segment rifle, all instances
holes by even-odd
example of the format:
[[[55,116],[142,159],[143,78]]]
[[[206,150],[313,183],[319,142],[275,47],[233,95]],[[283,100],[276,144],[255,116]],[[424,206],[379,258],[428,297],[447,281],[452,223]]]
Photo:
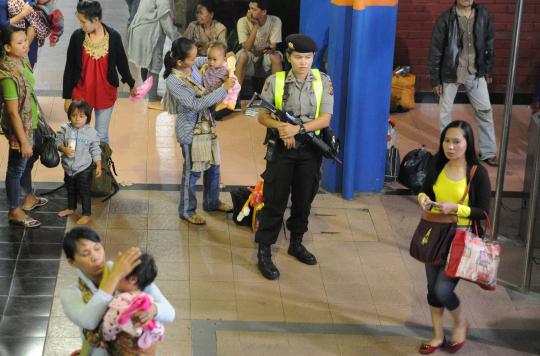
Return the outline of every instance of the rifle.
[[[293,125],[300,125],[301,119],[297,118],[289,112],[280,110],[270,103],[262,98],[259,93],[255,92],[252,97],[247,106],[248,108],[257,107],[263,108],[269,111],[277,117],[279,121],[289,123]],[[313,132],[306,132],[305,136],[310,144],[314,145],[322,154],[326,158],[332,159],[338,163],[343,164],[341,160],[337,157],[338,151],[329,145],[321,138]],[[254,101],[258,99],[262,102],[258,105],[254,105]]]

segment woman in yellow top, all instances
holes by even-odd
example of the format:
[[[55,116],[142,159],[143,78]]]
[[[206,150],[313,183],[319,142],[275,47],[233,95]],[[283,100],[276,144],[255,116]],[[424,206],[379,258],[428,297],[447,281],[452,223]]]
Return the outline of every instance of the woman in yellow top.
[[[485,168],[479,164],[475,149],[473,132],[471,126],[466,122],[459,120],[450,123],[441,133],[439,150],[433,159],[423,187],[423,192],[418,195],[418,201],[422,208],[437,213],[458,214],[458,228],[468,229],[470,225],[484,219],[484,212],[489,213],[491,194],[491,189],[489,177]],[[451,352],[457,352],[464,344],[469,323],[462,317],[460,302],[454,290],[459,280],[455,278],[450,278],[444,274],[444,266],[426,264],[427,287],[428,291],[427,298],[430,309],[434,332],[433,339],[421,345],[419,352],[423,354],[429,354],[444,346]],[[445,345],[445,339],[443,329],[443,309],[449,310],[454,321],[454,327],[450,342]],[[478,166],[472,180],[469,193],[462,204],[458,204],[465,193],[469,178],[471,169],[474,165]]]
[[[34,131],[37,127],[39,114],[37,102],[33,91],[35,80],[30,64],[27,58],[29,47],[25,30],[11,25],[2,29],[0,35],[0,82],[3,99],[5,103],[2,109],[1,121],[2,127],[9,141],[9,151],[6,178],[5,182],[7,199],[9,204],[8,218],[10,223],[30,228],[40,227],[40,222],[24,213],[47,203],[47,199],[34,195],[32,187],[31,174],[32,168],[38,156],[34,150]],[[19,200],[19,193],[22,188],[24,196],[22,207]]]

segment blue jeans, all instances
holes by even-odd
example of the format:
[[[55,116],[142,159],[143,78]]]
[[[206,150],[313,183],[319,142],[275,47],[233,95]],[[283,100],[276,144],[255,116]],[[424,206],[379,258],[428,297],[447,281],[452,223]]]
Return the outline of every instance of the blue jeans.
[[[34,68],[36,61],[37,63],[38,49],[38,40],[39,39],[35,38],[30,45],[29,49],[28,58],[32,68]]]
[[[5,183],[6,189],[6,193],[10,209],[14,209],[20,207],[20,201],[19,199],[21,189],[25,196],[33,192],[31,177],[32,169],[35,162],[39,157],[34,150],[34,155],[31,157],[23,157],[19,151],[10,149],[9,152]]]
[[[459,278],[451,278],[444,274],[445,265],[438,266],[427,264],[425,266],[427,281],[427,286],[428,292],[427,296],[428,304],[433,307],[441,308],[445,308],[451,311],[459,307],[460,301],[454,291],[459,281]]]
[[[95,129],[97,130],[100,137],[102,141],[109,143],[109,136],[108,132],[112,113],[114,106],[107,109],[95,110]]]
[[[219,199],[220,187],[220,165],[211,165],[210,168],[203,172],[192,172],[191,145],[183,145],[182,143],[181,147],[184,160],[180,192],[179,215],[186,218],[196,214],[197,202],[195,192],[196,184],[199,178],[203,175],[203,209],[209,211],[215,210],[220,206],[221,202]]]

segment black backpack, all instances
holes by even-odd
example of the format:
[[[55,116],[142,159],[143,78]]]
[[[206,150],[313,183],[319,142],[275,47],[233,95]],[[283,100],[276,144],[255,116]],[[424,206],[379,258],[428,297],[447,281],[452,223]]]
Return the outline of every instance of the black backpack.
[[[111,157],[112,155],[112,150],[106,142],[102,141],[100,142],[101,156],[101,167],[102,173],[100,177],[96,178],[94,168],[94,174],[92,175],[92,179],[90,191],[92,196],[101,197],[105,197],[102,202],[106,201],[116,194],[120,188],[114,176],[117,176],[114,162]]]

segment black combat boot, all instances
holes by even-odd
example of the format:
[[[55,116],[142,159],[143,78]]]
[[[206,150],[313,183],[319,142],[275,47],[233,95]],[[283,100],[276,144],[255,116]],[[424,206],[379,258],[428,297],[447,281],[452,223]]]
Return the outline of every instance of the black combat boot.
[[[274,280],[280,277],[280,273],[278,269],[277,269],[272,260],[271,255],[271,249],[269,245],[259,244],[258,253],[257,255],[258,259],[258,268],[262,275],[266,278],[270,280]]]
[[[290,245],[288,249],[288,254],[297,258],[301,262],[308,265],[316,265],[317,261],[316,257],[306,249],[302,242],[302,237],[297,237],[291,236]]]

